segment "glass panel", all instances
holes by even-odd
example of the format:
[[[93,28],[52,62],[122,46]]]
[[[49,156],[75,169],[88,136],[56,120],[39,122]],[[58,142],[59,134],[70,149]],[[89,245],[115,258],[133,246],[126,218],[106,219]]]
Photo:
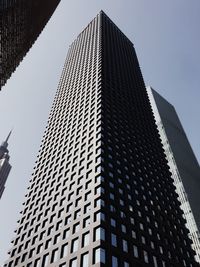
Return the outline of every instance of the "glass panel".
[[[145,251],[143,251],[144,257],[144,261],[147,263],[149,263],[148,253]]]
[[[89,245],[90,237],[89,233],[87,233],[83,235],[83,247],[86,246],[88,246]]]
[[[51,263],[56,262],[58,259],[58,249],[54,249],[56,250],[53,250],[51,259]]]
[[[45,256],[44,254],[42,265],[41,267],[46,267],[48,263],[49,257],[49,256],[47,253]]]
[[[111,242],[113,246],[117,247],[117,238],[115,234],[111,234]]]
[[[126,240],[123,240],[123,251],[128,252],[128,244]]]
[[[112,256],[112,267],[118,267],[118,259],[116,257]]]
[[[95,231],[95,241],[100,240],[105,240],[105,229],[104,229],[100,227],[98,228],[96,228]]]
[[[94,259],[95,262],[93,263],[101,263],[99,262],[103,263],[106,263],[105,258],[105,250],[101,248],[99,248],[95,250],[95,261]]]
[[[68,253],[68,244],[64,244],[62,247],[61,252],[61,258],[66,257]]]
[[[154,267],[158,267],[157,259],[154,255],[153,257]]]
[[[134,245],[133,247],[133,251],[134,257],[138,258],[138,250],[137,246]]]
[[[89,267],[89,253],[86,253],[88,254],[84,254],[82,257],[82,260],[81,267]]]
[[[70,267],[77,267],[77,259],[73,259],[72,261],[71,259]]]
[[[72,253],[77,251],[78,249],[78,239],[76,239],[72,241],[72,246],[71,251]]]

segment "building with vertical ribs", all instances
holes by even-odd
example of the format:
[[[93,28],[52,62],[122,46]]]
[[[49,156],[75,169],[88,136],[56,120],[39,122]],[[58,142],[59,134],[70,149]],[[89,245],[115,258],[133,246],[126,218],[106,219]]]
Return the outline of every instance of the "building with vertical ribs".
[[[0,89],[6,82],[32,46],[50,18],[60,1],[61,0],[27,0],[1,0],[0,7]]]
[[[199,205],[200,185],[200,170],[198,162],[193,152],[183,128],[174,107],[166,100],[154,90],[150,87],[147,87],[147,91],[151,104],[159,132],[170,168],[178,196],[181,203],[181,209],[183,210],[186,221],[186,225],[189,231],[189,236],[192,241],[192,247],[196,253],[196,261],[200,262],[200,235],[199,231],[200,227],[200,209]]]
[[[80,34],[70,46],[49,118],[34,171],[31,179],[23,209],[12,247],[9,252],[9,258],[4,266],[9,267],[65,267],[98,267],[102,266],[123,267],[143,266],[166,267],[191,267],[196,266],[194,255],[180,206],[158,133],[135,51],[132,43],[101,10],[96,17]]]
[[[5,188],[5,184],[11,169],[11,166],[9,162],[9,157],[10,159],[8,148],[8,140],[10,136],[11,133],[11,131],[6,139],[7,140],[3,142],[0,147],[0,200],[2,196]]]

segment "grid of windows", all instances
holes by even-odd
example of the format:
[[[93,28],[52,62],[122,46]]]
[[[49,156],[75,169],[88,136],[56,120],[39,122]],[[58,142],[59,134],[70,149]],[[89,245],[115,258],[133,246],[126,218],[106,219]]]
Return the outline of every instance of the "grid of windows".
[[[153,118],[138,63],[132,43],[128,40],[103,12],[100,13],[75,40],[70,47],[51,112],[34,172],[31,180],[29,189],[14,243],[10,253],[10,259],[6,262],[5,267],[44,266],[85,266],[147,266],[177,266],[178,262],[184,266],[191,267],[195,266],[193,254],[175,192]]]

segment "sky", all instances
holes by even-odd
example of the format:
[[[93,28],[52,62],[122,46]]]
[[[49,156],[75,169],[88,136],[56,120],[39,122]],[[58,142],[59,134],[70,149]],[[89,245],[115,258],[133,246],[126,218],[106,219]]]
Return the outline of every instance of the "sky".
[[[4,140],[12,127],[13,132],[9,142],[10,160],[12,167],[0,205],[0,267],[7,258],[7,253],[17,225],[28,185],[37,155],[50,110],[69,46],[76,37],[96,15],[102,9],[117,25],[134,44],[146,85],[150,85],[175,106],[177,112],[198,160],[200,159],[200,148],[199,144],[200,128],[200,107],[199,103],[200,97],[200,55],[199,51],[200,43],[200,36],[199,32],[200,18],[199,14],[200,6],[200,0],[150,0],[62,0],[59,6],[44,30],[30,51],[0,93],[0,142]]]

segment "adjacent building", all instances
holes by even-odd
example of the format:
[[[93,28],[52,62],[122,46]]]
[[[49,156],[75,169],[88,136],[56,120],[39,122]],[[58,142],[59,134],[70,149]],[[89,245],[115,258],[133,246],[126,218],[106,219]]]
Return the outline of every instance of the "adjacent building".
[[[8,148],[8,140],[10,136],[11,133],[11,131],[5,141],[1,144],[0,149],[0,200],[1,198],[5,188],[5,184],[8,177],[9,173],[11,169],[11,166],[9,162],[9,157],[10,159]]]
[[[155,122],[133,44],[108,17],[102,10],[80,34],[70,46],[42,142],[36,165],[30,183],[12,247],[9,252],[10,256],[4,266],[9,267],[15,266],[20,267],[81,267],[99,266],[120,267],[146,266],[163,267],[190,267],[197,266],[180,205]]]
[[[200,264],[200,235],[199,231],[200,227],[200,207],[199,203],[200,187],[200,170],[199,165],[193,152],[183,128],[176,112],[173,106],[154,90],[149,86],[147,90],[157,125],[166,155],[174,181],[181,205],[186,221],[186,225],[189,230],[189,236],[193,242],[192,246],[196,253],[196,259]]]
[[[10,77],[31,47],[43,29],[53,13],[60,1],[60,0],[5,0],[1,0],[0,7],[0,89],[6,82]]]

